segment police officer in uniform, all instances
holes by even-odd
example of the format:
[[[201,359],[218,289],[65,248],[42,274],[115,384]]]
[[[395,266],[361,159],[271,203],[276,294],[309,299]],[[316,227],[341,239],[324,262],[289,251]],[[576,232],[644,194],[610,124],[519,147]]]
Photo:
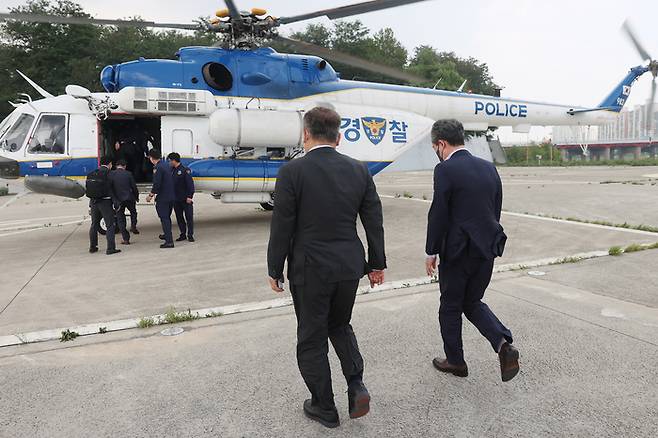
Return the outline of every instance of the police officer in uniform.
[[[168,157],[173,173],[175,198],[174,205],[174,210],[181,235],[175,241],[182,241],[187,240],[194,243],[193,230],[193,206],[194,184],[191,174],[191,170],[182,164],[180,155],[174,152],[169,154]]]
[[[137,227],[137,214],[136,205],[139,195],[135,180],[131,172],[126,170],[126,161],[121,159],[116,162],[116,169],[110,172],[110,176],[114,186],[115,197],[114,201],[117,218],[118,227],[123,239],[121,244],[130,245],[130,234],[127,229],[125,214],[126,209],[130,212],[131,220],[131,231],[135,234],[139,234]]]
[[[161,154],[159,150],[152,148],[149,152],[149,161],[154,165],[153,176],[153,185],[151,191],[146,199],[148,203],[155,197],[156,210],[161,222],[163,233],[159,236],[164,242],[159,248],[173,248],[174,245],[171,226],[172,228],[171,215],[175,198],[174,192],[172,171],[168,163],[161,160]]]

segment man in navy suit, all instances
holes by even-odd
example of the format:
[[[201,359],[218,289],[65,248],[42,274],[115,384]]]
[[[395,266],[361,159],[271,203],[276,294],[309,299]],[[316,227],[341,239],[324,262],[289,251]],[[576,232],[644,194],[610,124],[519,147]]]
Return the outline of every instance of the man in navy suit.
[[[161,222],[163,233],[158,237],[165,242],[159,248],[174,248],[172,229],[171,215],[175,198],[173,177],[170,165],[162,160],[160,151],[152,148],[149,152],[149,161],[154,165],[153,174],[153,185],[151,191],[146,199],[148,203],[155,197],[156,210]]]
[[[436,121],[431,130],[432,145],[440,160],[434,171],[434,196],[428,215],[428,225],[426,247],[426,272],[433,276],[438,262],[440,293],[439,321],[446,359],[435,358],[432,363],[438,370],[462,377],[468,376],[468,370],[464,357],[462,343],[462,312],[490,343],[499,356],[502,381],[509,381],[519,372],[518,358],[520,353],[512,344],[512,333],[499,320],[487,305],[481,301],[492,276],[495,257],[502,255],[506,239],[500,220],[502,204],[502,186],[500,178],[494,165],[470,154],[464,147],[464,128],[458,120],[450,119]]]

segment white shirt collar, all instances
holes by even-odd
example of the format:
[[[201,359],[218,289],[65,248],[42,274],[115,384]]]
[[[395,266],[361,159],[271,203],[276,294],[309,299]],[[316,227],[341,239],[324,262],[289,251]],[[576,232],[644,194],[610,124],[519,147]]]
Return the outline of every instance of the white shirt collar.
[[[446,159],[446,161],[450,159],[455,153],[462,150],[466,150],[467,149],[463,146],[456,149],[450,154],[448,156]]]
[[[322,145],[317,145],[311,148],[307,153],[313,150],[321,148],[333,148],[333,146],[324,144],[320,144]]]

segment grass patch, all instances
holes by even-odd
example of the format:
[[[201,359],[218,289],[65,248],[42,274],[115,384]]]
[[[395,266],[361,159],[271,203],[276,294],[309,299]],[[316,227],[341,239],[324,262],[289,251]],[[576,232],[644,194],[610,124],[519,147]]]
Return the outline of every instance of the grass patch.
[[[206,313],[205,318],[219,317],[223,316],[223,312],[219,312],[213,311],[214,312]]]
[[[103,334],[107,333],[107,327],[99,327],[99,334]]]
[[[138,323],[138,327],[141,328],[147,328],[152,326],[155,325],[155,322],[153,318],[149,317],[142,317]]]
[[[68,329],[65,330],[61,332],[60,342],[66,342],[71,341],[78,337],[79,335],[80,334],[74,331],[71,331]]]
[[[618,256],[622,254],[623,253],[623,249],[619,246],[614,246],[610,248],[609,247],[608,254],[611,256]]]
[[[405,198],[409,198],[410,199],[414,197],[414,195],[412,193],[404,191],[403,195]]]
[[[624,253],[628,253],[641,251],[647,249],[647,247],[642,245],[633,243],[633,244],[628,245],[624,250]]]
[[[576,263],[585,259],[582,257],[565,257],[558,260],[552,262],[548,264],[551,265],[555,265],[572,263]]]
[[[165,314],[164,318],[164,322],[160,323],[166,323],[171,324],[188,321],[199,319],[200,316],[198,314],[192,314],[190,309],[187,310],[187,312],[176,312],[174,308],[170,308]]]

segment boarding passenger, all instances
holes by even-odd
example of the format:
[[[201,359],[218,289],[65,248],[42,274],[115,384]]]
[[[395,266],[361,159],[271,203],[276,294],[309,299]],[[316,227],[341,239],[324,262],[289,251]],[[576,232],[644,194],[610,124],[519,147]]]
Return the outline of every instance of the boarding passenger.
[[[195,191],[192,177],[191,170],[182,164],[180,155],[174,152],[168,155],[168,159],[172,168],[174,183],[175,200],[174,203],[174,210],[180,234],[176,241],[182,241],[187,240],[194,243],[193,230],[193,196]]]
[[[332,387],[330,366],[327,355],[329,338],[340,361],[343,374],[346,378],[350,418],[357,418],[369,412],[370,395],[363,383],[363,362],[350,321],[359,280],[367,273],[372,286],[383,283],[385,266],[384,235],[381,203],[367,165],[337,152],[336,148],[340,140],[340,116],[329,108],[317,107],[305,113],[303,136],[306,156],[290,161],[279,169],[275,191],[275,199],[268,250],[268,269],[270,286],[276,292],[282,292],[284,261],[288,260],[288,275],[297,321],[297,357],[299,369],[312,397],[303,403],[304,415],[328,427],[336,427],[340,424]],[[368,240],[368,262],[356,228],[357,215],[361,220]]]
[[[131,172],[126,170],[126,161],[122,159],[117,161],[115,170],[111,171],[110,176],[113,182],[115,193],[114,205],[117,216],[117,224],[123,240],[121,244],[130,245],[130,234],[127,229],[125,213],[127,209],[130,212],[131,220],[131,231],[135,234],[139,234],[137,227],[137,216],[136,203],[138,202],[139,194],[134,177]]]
[[[433,365],[440,371],[463,377],[468,376],[468,368],[464,358],[462,340],[462,312],[490,343],[499,358],[502,381],[509,381],[519,372],[519,352],[512,344],[512,333],[501,322],[486,304],[481,301],[492,276],[494,258],[502,255],[506,239],[500,220],[502,204],[502,184],[496,169],[492,163],[473,156],[464,146],[464,129],[459,121],[452,119],[435,121],[431,131],[432,146],[441,161],[434,169],[434,196],[428,215],[428,224],[426,246],[426,270],[428,275],[434,275],[438,261],[440,296],[439,321],[446,359],[434,358]]]
[[[155,196],[155,204],[157,213],[160,219],[163,232],[159,237],[165,242],[159,248],[173,248],[174,246],[172,231],[171,215],[175,198],[173,184],[173,178],[171,168],[168,163],[162,161],[160,151],[152,148],[149,152],[149,161],[154,165],[153,174],[153,185],[151,190],[146,199],[149,203]]]
[[[115,227],[113,201],[112,200],[115,196],[115,192],[112,180],[109,176],[112,163],[110,157],[102,157],[100,160],[100,167],[87,175],[86,184],[86,194],[90,199],[90,206],[91,224],[89,232],[90,244],[89,252],[94,253],[98,251],[98,235],[101,219],[103,219],[106,225],[106,237],[107,243],[106,254],[110,255],[122,252],[115,245]]]

